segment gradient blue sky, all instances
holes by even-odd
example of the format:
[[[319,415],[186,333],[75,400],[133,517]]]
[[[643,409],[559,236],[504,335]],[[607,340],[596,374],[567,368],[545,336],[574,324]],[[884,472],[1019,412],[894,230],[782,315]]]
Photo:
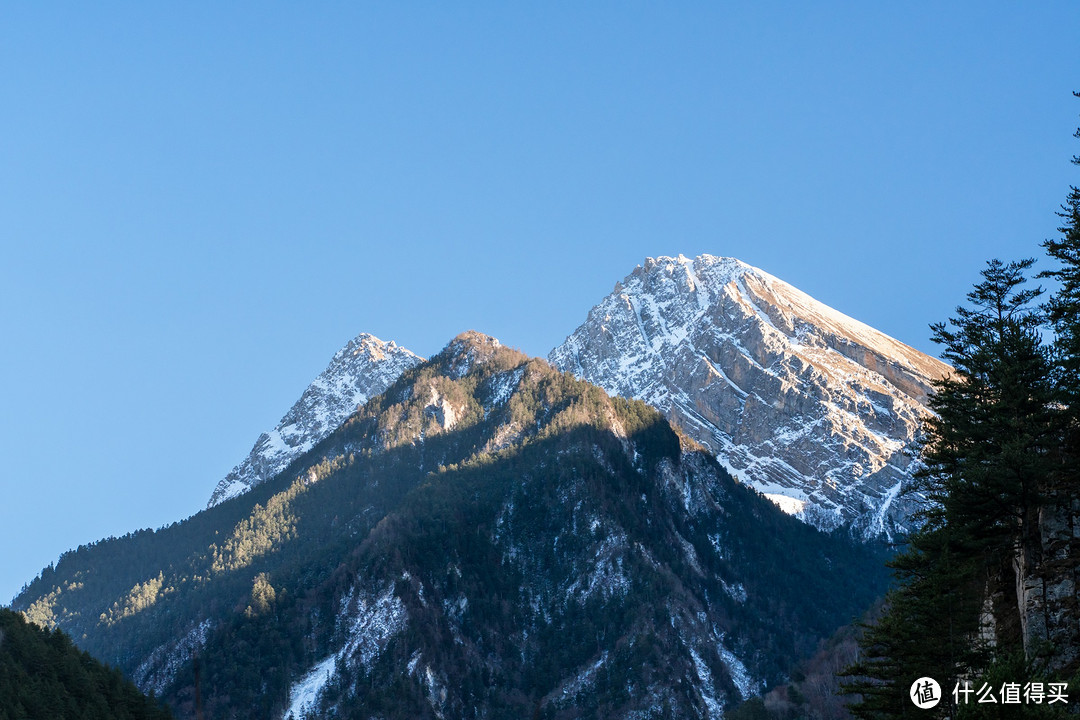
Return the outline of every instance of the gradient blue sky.
[[[6,3],[0,11],[0,549],[0,603],[65,550],[81,543],[182,518],[202,508],[217,482],[279,418],[340,346],[363,330],[431,355],[462,329],[477,328],[531,354],[543,355],[583,321],[587,310],[648,255],[732,255],[775,274],[844,312],[930,353],[927,324],[948,317],[988,258],[1034,255],[1056,226],[1054,212],[1079,173],[1069,164],[1080,107],[1070,91],[1080,88],[1080,2],[769,3],[259,3]]]

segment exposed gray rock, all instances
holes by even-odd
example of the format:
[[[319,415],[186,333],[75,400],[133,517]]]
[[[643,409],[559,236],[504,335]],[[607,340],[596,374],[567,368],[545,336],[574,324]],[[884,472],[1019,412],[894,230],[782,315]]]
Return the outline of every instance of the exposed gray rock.
[[[1031,658],[1045,654],[1051,667],[1060,670],[1074,670],[1080,660],[1080,596],[1078,592],[1080,569],[1076,561],[1077,551],[1076,533],[1080,527],[1080,499],[1064,494],[1051,493],[1038,511],[1038,531],[1030,541],[1022,544],[1014,556],[1014,566],[1016,570],[1016,590],[1025,655]]]
[[[915,439],[921,421],[930,414],[925,405],[932,381],[950,372],[951,367],[830,308],[775,277],[734,259],[704,255],[692,260],[680,256],[648,258],[590,312],[586,321],[548,356],[552,363],[618,395],[642,399],[657,407],[695,439],[710,448],[731,472],[766,494],[779,505],[824,529],[851,521],[869,538],[905,527],[913,501],[898,494],[916,467]]]

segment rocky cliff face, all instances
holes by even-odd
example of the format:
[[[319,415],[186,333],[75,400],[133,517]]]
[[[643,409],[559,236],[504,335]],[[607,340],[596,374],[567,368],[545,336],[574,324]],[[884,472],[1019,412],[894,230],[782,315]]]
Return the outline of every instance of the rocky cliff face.
[[[218,483],[208,503],[210,507],[242,493],[274,476],[338,427],[344,420],[372,397],[384,391],[401,373],[422,361],[420,357],[391,341],[385,342],[369,334],[361,334],[336,353],[328,366],[310,385],[273,430],[260,435],[247,458]]]
[[[1018,608],[1022,644],[1027,658],[1042,657],[1050,669],[1075,673],[1080,665],[1080,624],[1077,620],[1080,582],[1080,566],[1077,562],[1080,548],[1080,499],[1066,492],[1049,493],[1044,505],[1038,509],[1034,522],[1036,528],[1012,557],[1012,569],[1015,582],[1015,599],[1011,606]],[[993,619],[989,625],[995,634],[1002,630]],[[1046,653],[1047,647],[1052,647],[1054,652]]]
[[[590,312],[586,321],[548,356],[552,363],[616,394],[645,400],[710,449],[731,472],[760,490],[782,507],[825,529],[850,521],[866,536],[889,534],[906,523],[911,501],[898,496],[914,468],[914,442],[932,381],[950,371],[949,366],[832,309],[777,278],[734,259],[707,256],[647,259]]]

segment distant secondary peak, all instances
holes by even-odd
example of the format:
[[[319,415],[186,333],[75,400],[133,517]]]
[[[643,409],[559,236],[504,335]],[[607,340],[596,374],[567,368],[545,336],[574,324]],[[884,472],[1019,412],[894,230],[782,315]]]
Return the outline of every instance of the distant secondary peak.
[[[361,333],[336,352],[326,368],[308,387],[292,407],[273,429],[260,435],[248,456],[217,484],[208,505],[212,506],[243,493],[283,471],[292,461],[312,448],[372,397],[383,392],[406,370],[422,362],[423,358],[391,341],[384,341],[368,333]]]

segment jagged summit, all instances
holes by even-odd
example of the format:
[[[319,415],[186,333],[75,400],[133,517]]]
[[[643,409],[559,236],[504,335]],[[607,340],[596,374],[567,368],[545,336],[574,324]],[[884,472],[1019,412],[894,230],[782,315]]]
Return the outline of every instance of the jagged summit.
[[[349,416],[372,397],[382,392],[405,370],[421,362],[422,358],[392,341],[387,342],[367,333],[362,333],[350,341],[335,354],[326,369],[309,385],[300,398],[272,430],[260,435],[248,456],[218,483],[208,503],[210,507],[242,493],[274,476],[335,429]]]
[[[682,256],[647,258],[589,313],[585,322],[548,356],[552,363],[619,395],[640,398],[659,408],[690,435],[710,448],[729,469],[788,509],[825,528],[853,521],[868,535],[886,534],[905,524],[908,508],[897,497],[903,481],[911,477],[915,432],[928,411],[924,406],[932,381],[951,371],[945,364],[827,306],[785,282],[738,259],[703,255],[692,260]]]
[[[411,351],[400,347],[393,341],[384,341],[369,333],[360,333],[337,352],[331,360],[331,365],[342,363],[347,358],[363,355],[373,361],[380,361],[385,359],[389,356],[402,352],[412,355]]]

